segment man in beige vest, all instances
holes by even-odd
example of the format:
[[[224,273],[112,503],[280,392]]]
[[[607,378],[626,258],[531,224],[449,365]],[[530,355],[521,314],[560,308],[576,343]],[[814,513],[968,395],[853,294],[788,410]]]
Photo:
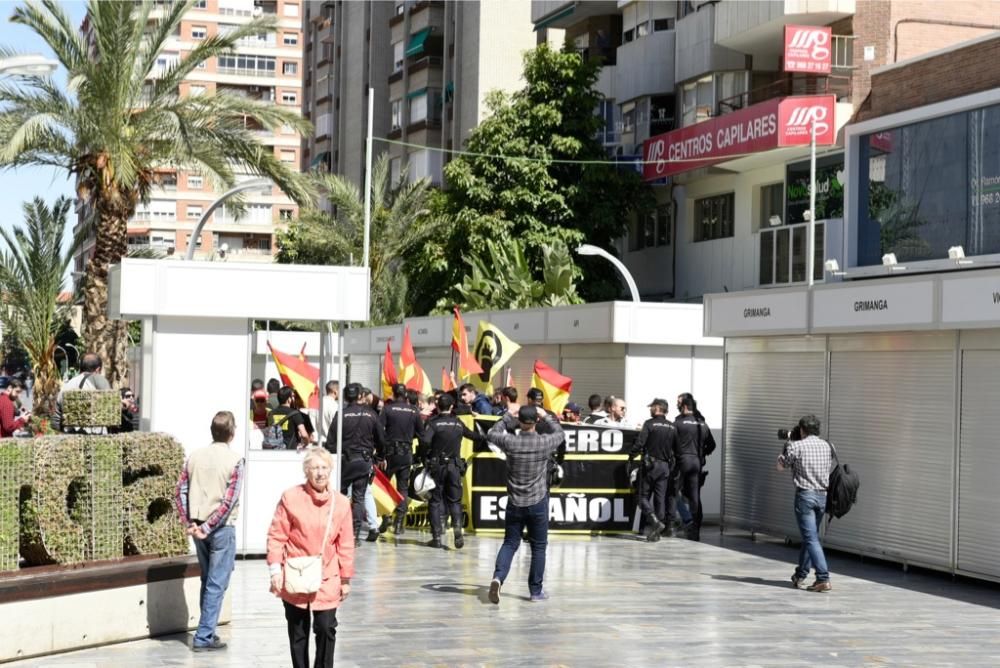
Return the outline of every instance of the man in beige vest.
[[[244,472],[244,460],[229,448],[235,432],[235,419],[230,411],[220,411],[214,417],[211,426],[213,443],[192,453],[185,464],[176,488],[176,506],[187,534],[193,537],[201,570],[200,621],[192,643],[192,650],[197,652],[220,650],[226,647],[215,632],[224,597],[235,562],[235,524]]]

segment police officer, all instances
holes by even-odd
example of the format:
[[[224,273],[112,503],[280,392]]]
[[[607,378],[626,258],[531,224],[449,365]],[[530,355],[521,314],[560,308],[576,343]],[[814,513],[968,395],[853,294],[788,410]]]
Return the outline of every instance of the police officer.
[[[461,444],[463,437],[479,442],[484,440],[483,436],[468,429],[462,421],[453,414],[455,399],[449,394],[442,394],[437,401],[438,414],[429,420],[421,436],[418,454],[435,483],[429,499],[429,515],[432,531],[432,540],[428,543],[429,547],[442,548],[441,538],[444,532],[444,511],[451,515],[456,549],[461,549],[465,543],[462,533],[463,520],[462,505],[462,476],[465,472],[466,462],[461,457]]]
[[[346,495],[350,492],[352,503],[353,522],[356,546],[361,546],[360,529],[365,515],[365,496],[372,470],[375,449],[384,450],[386,442],[383,427],[379,424],[377,414],[367,405],[361,404],[362,390],[360,385],[351,382],[344,390],[344,398],[347,403],[342,414],[343,450],[341,460],[341,492]],[[337,429],[330,429],[326,445],[327,449],[337,454]]]
[[[673,424],[667,419],[668,405],[667,400],[656,398],[649,405],[651,418],[645,422],[629,453],[630,462],[637,456],[641,456],[643,460],[644,485],[638,486],[639,492],[638,505],[647,518],[647,542],[657,542],[667,525],[664,523],[666,494],[672,466],[677,432]]]
[[[392,401],[385,405],[378,418],[379,423],[385,431],[386,443],[384,451],[379,452],[380,458],[384,463],[384,472],[389,479],[395,476],[397,489],[403,499],[394,512],[393,530],[396,535],[404,534],[404,522],[408,507],[408,492],[410,472],[413,462],[413,439],[421,434],[424,429],[423,421],[417,408],[408,401],[407,388],[402,384],[395,384],[392,389]],[[386,514],[378,531],[383,534],[388,527],[390,516]]]
[[[692,519],[687,529],[687,539],[699,541],[702,518],[700,491],[707,442],[714,444],[710,429],[697,411],[696,402],[690,393],[679,395],[677,407],[680,413],[674,423],[677,433],[674,451],[678,472],[677,483],[682,494],[688,502]],[[671,519],[675,516],[676,498],[671,498],[668,514]]]

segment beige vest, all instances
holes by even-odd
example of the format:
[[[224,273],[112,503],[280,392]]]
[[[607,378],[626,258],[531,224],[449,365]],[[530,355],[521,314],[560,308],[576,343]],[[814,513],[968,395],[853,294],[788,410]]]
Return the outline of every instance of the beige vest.
[[[196,450],[189,458],[187,465],[189,481],[188,500],[189,518],[203,521],[207,520],[221,504],[234,470],[241,459],[240,455],[235,452],[226,443],[214,443],[209,446]],[[234,524],[238,514],[238,499],[228,518],[227,524]]]

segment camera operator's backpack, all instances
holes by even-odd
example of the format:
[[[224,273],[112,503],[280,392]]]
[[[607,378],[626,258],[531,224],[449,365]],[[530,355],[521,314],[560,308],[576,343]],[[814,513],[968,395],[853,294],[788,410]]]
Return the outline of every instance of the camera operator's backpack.
[[[857,496],[860,485],[860,478],[849,465],[840,463],[835,449],[831,442],[830,446],[836,465],[830,474],[827,492],[826,507],[825,511],[829,518],[840,518],[847,514],[857,500]]]

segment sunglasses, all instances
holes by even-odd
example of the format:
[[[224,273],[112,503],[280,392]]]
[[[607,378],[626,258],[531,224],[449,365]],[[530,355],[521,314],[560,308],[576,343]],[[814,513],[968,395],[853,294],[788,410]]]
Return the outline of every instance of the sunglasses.
[[[124,398],[129,399],[134,398],[134,395],[132,394],[126,394],[125,393]]]

